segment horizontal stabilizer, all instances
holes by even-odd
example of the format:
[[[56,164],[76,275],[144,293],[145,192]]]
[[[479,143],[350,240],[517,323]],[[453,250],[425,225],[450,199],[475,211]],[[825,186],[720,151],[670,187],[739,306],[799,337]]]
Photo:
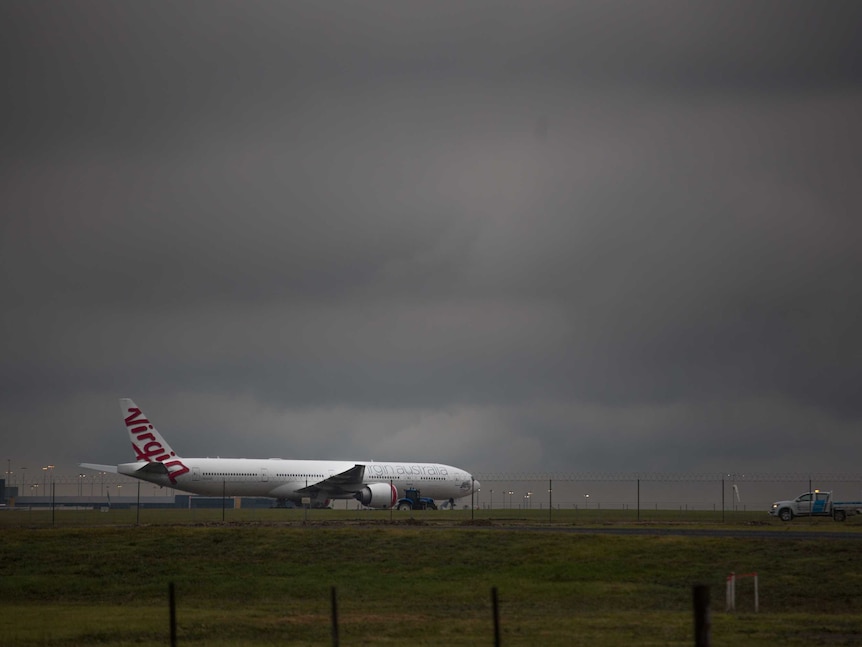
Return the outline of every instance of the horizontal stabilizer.
[[[78,466],[83,468],[101,472],[117,473],[117,465],[107,465],[86,463],[82,463]]]

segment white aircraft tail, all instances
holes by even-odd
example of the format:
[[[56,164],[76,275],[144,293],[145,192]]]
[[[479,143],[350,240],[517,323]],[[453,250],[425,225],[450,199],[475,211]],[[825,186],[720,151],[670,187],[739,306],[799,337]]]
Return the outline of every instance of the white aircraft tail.
[[[139,407],[130,399],[120,399],[121,410],[130,439],[137,461],[168,463],[173,459],[178,459],[176,454],[154,426],[146,417]]]

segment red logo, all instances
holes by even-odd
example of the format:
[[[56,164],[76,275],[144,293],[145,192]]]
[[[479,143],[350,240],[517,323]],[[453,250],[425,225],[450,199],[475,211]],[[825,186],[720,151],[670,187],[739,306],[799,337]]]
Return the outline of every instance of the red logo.
[[[125,424],[138,443],[132,442],[132,446],[136,454],[136,459],[141,461],[162,463],[168,470],[168,479],[175,484],[177,477],[190,471],[179,459],[168,461],[166,460],[177,455],[163,446],[161,438],[155,437],[158,433],[138,408],[131,408],[127,410],[130,415],[125,418]]]

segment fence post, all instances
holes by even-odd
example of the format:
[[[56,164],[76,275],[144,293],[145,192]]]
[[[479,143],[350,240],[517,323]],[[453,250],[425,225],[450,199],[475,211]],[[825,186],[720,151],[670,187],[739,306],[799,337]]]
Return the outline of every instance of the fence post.
[[[493,615],[494,637],[494,647],[500,647],[501,642],[500,639],[499,613],[498,604],[498,593],[496,587],[492,587],[492,609]]]
[[[331,600],[332,622],[332,640],[333,647],[339,647],[338,614],[337,605],[336,586],[331,586]]]
[[[731,572],[727,577],[726,582],[726,611],[735,611],[735,573]]]
[[[754,612],[759,613],[759,585],[757,572],[737,575],[734,571],[727,576],[726,585],[726,611],[736,611],[736,580],[740,578],[753,578],[754,592]]]
[[[474,521],[475,503],[474,504],[475,498],[474,500],[475,494],[475,478],[471,475],[471,514],[470,518],[472,523]]]
[[[711,623],[709,605],[710,600],[709,587],[705,585],[695,585],[693,589],[694,613],[695,635],[695,647],[709,647],[710,643],[710,633]]]
[[[176,615],[175,592],[174,582],[169,582],[169,612],[170,634],[170,643],[171,647],[176,647],[177,642],[176,629]]]
[[[757,573],[754,573],[754,607],[755,613],[759,613],[759,596],[758,577]]]

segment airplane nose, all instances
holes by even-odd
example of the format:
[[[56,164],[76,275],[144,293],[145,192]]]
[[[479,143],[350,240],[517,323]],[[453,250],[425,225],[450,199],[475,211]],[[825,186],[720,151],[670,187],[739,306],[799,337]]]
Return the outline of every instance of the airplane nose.
[[[480,483],[477,479],[473,479],[472,483],[473,487],[473,492],[478,492],[480,489]]]

